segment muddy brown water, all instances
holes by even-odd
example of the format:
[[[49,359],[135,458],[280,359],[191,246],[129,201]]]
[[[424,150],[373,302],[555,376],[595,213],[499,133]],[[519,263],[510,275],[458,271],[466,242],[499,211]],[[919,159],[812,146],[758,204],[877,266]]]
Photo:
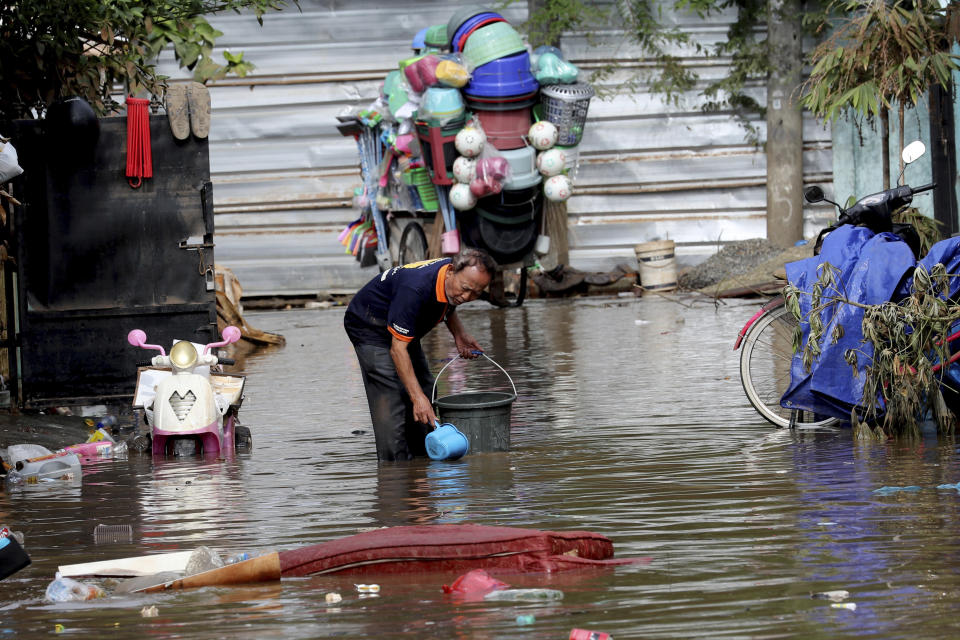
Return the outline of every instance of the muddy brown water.
[[[0,520],[24,532],[33,565],[0,583],[0,637],[31,638],[53,634],[58,623],[68,637],[193,638],[566,638],[574,626],[606,632],[617,638],[956,638],[960,593],[960,493],[935,486],[960,481],[956,443],[928,436],[921,442],[882,445],[854,441],[848,429],[790,432],[767,425],[748,405],[740,387],[734,336],[758,303],[743,300],[721,305],[683,297],[686,307],[656,297],[534,301],[508,311],[477,304],[462,309],[465,324],[514,379],[520,395],[513,408],[511,452],[469,455],[457,463],[423,461],[378,465],[357,362],[341,328],[342,310],[263,312],[248,317],[253,326],[286,335],[287,347],[249,354],[243,364],[249,377],[241,417],[254,433],[254,450],[233,461],[158,460],[136,455],[87,467],[80,484],[46,483],[0,492]],[[649,565],[506,578],[518,586],[560,588],[565,599],[549,603],[456,603],[440,590],[455,574],[362,579],[382,584],[379,597],[360,597],[351,578],[302,578],[261,585],[111,597],[93,602],[46,604],[42,596],[58,565],[210,546],[224,553],[297,548],[382,526],[465,522],[559,530],[590,530],[611,537],[618,557],[650,557]],[[441,392],[494,389],[506,382],[499,371],[483,361],[454,364],[444,376]],[[92,534],[96,524],[132,524],[133,542],[96,544]],[[452,341],[441,327],[426,342],[435,372],[452,352]],[[844,609],[810,594],[840,588],[851,592]],[[879,487],[917,485],[920,491],[877,495]],[[329,590],[343,594],[343,602],[330,607],[323,598]],[[158,617],[142,618],[142,607],[157,606]],[[518,615],[534,615],[534,624],[517,624]]]

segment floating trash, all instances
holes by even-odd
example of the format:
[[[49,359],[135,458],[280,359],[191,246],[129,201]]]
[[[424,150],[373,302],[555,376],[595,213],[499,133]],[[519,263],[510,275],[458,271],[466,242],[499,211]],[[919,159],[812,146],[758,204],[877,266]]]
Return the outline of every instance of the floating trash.
[[[900,492],[918,492],[922,490],[922,487],[916,486],[905,486],[901,487],[895,486],[885,486],[873,491],[874,494],[881,495],[888,495]]]
[[[376,584],[355,584],[356,589],[360,593],[380,593],[380,585]]]
[[[812,594],[811,597],[817,599],[826,599],[835,602],[841,602],[850,596],[849,592],[845,590],[834,590],[832,591],[826,591]]]

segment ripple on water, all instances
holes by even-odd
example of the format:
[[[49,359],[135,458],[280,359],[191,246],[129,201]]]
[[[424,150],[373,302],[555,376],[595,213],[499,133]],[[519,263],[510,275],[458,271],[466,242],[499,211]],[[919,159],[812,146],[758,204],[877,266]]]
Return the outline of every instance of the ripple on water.
[[[804,431],[775,430],[755,414],[741,392],[733,339],[756,303],[718,306],[686,298],[687,308],[656,297],[637,300],[531,301],[518,309],[502,310],[474,304],[461,311],[465,325],[517,384],[510,452],[469,455],[458,463],[417,462],[378,465],[363,387],[352,348],[342,332],[342,310],[250,313],[253,325],[286,335],[287,347],[247,355],[242,363],[249,377],[241,417],[254,433],[254,450],[231,461],[128,459],[89,467],[80,486],[38,485],[0,494],[0,514],[25,532],[34,565],[0,584],[1,631],[28,638],[51,632],[55,622],[75,634],[141,637],[145,632],[177,638],[234,638],[346,636],[359,637],[564,638],[573,626],[605,631],[617,637],[727,637],[900,637],[952,637],[959,581],[948,561],[958,553],[960,492],[935,490],[936,485],[960,480],[955,442],[928,438],[905,446],[855,442],[847,429]],[[42,592],[59,564],[209,546],[226,553],[313,544],[375,527],[434,523],[469,523],[594,531],[610,536],[620,557],[650,556],[651,563],[608,570],[504,577],[519,586],[560,587],[566,598],[554,604],[495,605],[454,602],[439,589],[456,575],[376,577],[383,589],[379,598],[360,598],[352,584],[362,578],[321,576],[272,584],[117,597],[99,603],[42,604]],[[439,394],[509,387],[502,372],[482,360],[451,365],[439,384]],[[134,542],[96,545],[91,534],[97,523],[134,525]],[[455,353],[440,329],[424,345],[435,372]],[[837,609],[809,594],[830,589],[848,589],[857,611]],[[876,495],[876,487],[920,485],[920,492]],[[321,595],[330,589],[343,593],[343,603],[329,607]],[[516,615],[535,614],[534,626],[518,628]],[[140,608],[156,604],[161,616],[141,619]]]

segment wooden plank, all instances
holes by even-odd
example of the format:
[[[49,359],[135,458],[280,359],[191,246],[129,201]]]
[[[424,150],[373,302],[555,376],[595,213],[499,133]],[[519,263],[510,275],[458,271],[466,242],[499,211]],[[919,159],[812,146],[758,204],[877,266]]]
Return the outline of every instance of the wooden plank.
[[[194,588],[208,586],[216,586],[273,581],[279,581],[281,577],[280,559],[278,551],[234,564],[175,580],[139,589],[135,592],[155,592],[174,589]]]

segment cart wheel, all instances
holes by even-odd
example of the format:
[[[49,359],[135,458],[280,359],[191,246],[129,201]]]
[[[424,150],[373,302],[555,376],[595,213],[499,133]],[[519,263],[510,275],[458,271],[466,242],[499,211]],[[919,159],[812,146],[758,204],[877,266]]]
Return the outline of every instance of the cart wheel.
[[[421,225],[416,222],[411,222],[407,224],[402,233],[399,246],[398,258],[400,266],[424,260],[427,258],[427,242],[425,234]]]

